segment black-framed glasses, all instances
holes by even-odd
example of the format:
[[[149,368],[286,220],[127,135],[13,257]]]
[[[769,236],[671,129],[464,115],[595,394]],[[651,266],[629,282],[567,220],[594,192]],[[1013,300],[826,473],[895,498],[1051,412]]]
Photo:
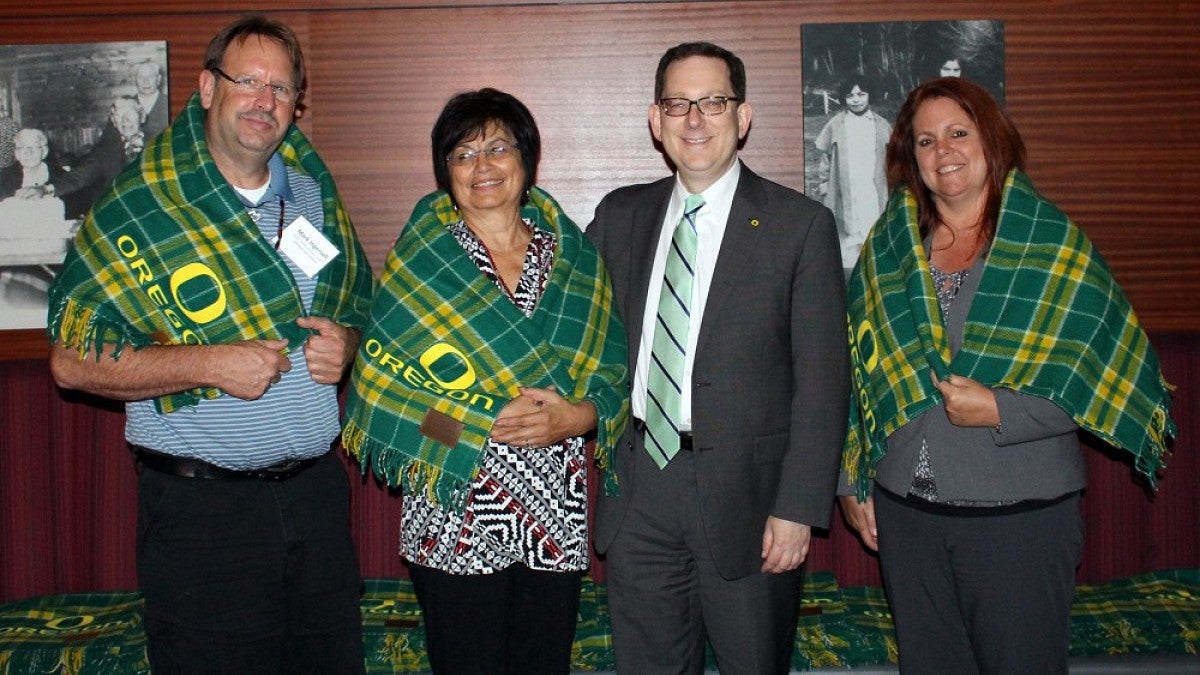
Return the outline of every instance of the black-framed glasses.
[[[668,116],[675,117],[682,117],[688,115],[694,104],[702,115],[709,116],[724,114],[730,101],[741,101],[741,98],[728,96],[710,96],[700,99],[670,98],[661,98],[657,103],[663,113]]]
[[[254,78],[246,77],[234,78],[229,75],[219,68],[213,66],[212,71],[232,84],[235,91],[242,94],[254,96],[259,96],[264,90],[269,89],[276,101],[288,105],[296,104],[304,92],[289,85],[263,82]]]
[[[451,165],[459,166],[471,164],[479,157],[488,159],[499,160],[518,150],[517,144],[500,143],[489,147],[477,150],[462,149],[456,150],[447,155],[446,160]]]

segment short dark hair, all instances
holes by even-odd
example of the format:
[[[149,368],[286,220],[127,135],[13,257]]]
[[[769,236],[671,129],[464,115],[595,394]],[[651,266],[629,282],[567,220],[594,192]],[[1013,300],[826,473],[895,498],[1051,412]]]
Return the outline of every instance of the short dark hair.
[[[837,84],[836,94],[843,103],[850,93],[853,88],[857,85],[864,93],[871,94],[874,89],[874,85],[872,81],[868,76],[859,74],[852,74],[841,78]]]
[[[660,58],[656,72],[654,100],[657,101],[663,97],[665,86],[665,76],[667,68],[673,63],[694,56],[700,56],[722,59],[726,64],[729,72],[732,89],[732,96],[744,101],[746,97],[746,76],[744,64],[740,58],[728,50],[708,42],[690,42],[678,45],[667,50]]]
[[[958,63],[960,70],[960,77],[966,69],[965,67],[964,58],[954,53],[942,53],[933,61],[929,74],[929,79],[941,77],[941,70],[945,64],[950,61],[954,61]]]
[[[916,158],[914,122],[915,116],[922,104],[933,99],[946,98],[960,106],[976,126],[988,166],[987,188],[988,194],[982,221],[982,234],[989,242],[994,235],[1005,180],[1010,169],[1024,170],[1026,150],[1018,129],[993,97],[985,88],[965,78],[957,77],[942,77],[923,83],[911,91],[899,112],[886,151],[888,188],[907,187],[917,196],[920,234],[923,238],[937,224],[938,214],[931,192],[922,180]]]
[[[240,18],[220,31],[209,43],[204,60],[204,70],[211,70],[221,68],[228,47],[236,40],[240,45],[252,36],[258,36],[276,41],[287,50],[293,65],[293,85],[298,89],[304,89],[306,74],[304,59],[298,38],[292,29],[284,24],[259,15],[248,15]]]
[[[521,192],[527,192],[534,183],[540,156],[540,135],[533,115],[523,103],[510,94],[491,88],[458,93],[446,103],[431,131],[432,156],[435,179],[440,189],[450,192],[450,172],[447,158],[459,143],[481,136],[489,125],[496,124],[512,134],[525,174],[525,181]]]

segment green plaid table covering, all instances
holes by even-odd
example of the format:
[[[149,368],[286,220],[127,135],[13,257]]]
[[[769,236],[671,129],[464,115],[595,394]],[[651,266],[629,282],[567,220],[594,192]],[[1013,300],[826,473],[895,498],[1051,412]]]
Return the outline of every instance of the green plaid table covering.
[[[132,591],[48,596],[0,605],[0,675],[34,675],[149,674],[145,647],[141,595]],[[1153,572],[1103,584],[1079,586],[1072,612],[1071,656],[1134,655],[1200,655],[1200,568]],[[842,669],[897,662],[897,652],[892,619],[881,587],[839,588],[831,572],[817,572],[805,578],[792,665],[795,670]],[[429,673],[420,609],[410,581],[406,579],[367,579],[361,602],[367,673]],[[573,671],[591,672],[615,670],[605,586],[584,578],[572,662]],[[709,668],[715,670],[715,662],[709,652]]]
[[[361,602],[363,625],[364,653],[367,673],[405,673],[430,671],[419,605],[411,583],[408,579],[377,578],[365,580]]]
[[[845,667],[891,663],[898,663],[897,646],[892,618],[882,587],[851,587],[842,589],[841,594],[846,607],[842,628],[851,649],[838,655],[844,662],[837,664]]]
[[[844,667],[895,661],[895,641],[891,634],[891,622],[881,592],[851,608],[831,572],[818,572],[805,578],[797,636],[797,651],[793,657],[793,667],[798,670],[826,667]],[[367,673],[428,672],[429,666],[424,650],[424,639],[419,607],[410,581],[401,579],[369,579],[362,599]],[[575,640],[572,652],[572,670],[583,672],[615,671],[606,587],[584,577]],[[717,668],[711,649],[707,656],[709,669]]]
[[[411,583],[408,579],[367,579],[361,603],[363,619],[366,668],[368,673],[409,673],[430,671],[419,605]],[[575,641],[572,650],[572,670],[589,672],[614,670],[613,652],[606,589],[585,576],[582,586]]]
[[[801,671],[823,668],[849,668],[860,665],[884,663],[895,660],[895,642],[885,601],[881,606],[874,604],[875,597],[869,595],[865,601],[859,597],[858,591],[871,591],[876,589],[856,588],[840,589],[831,572],[818,572],[805,577],[795,641],[796,649],[792,656],[792,668]]]
[[[105,674],[130,675],[150,672],[146,651],[141,594],[134,592],[116,592],[36,597],[0,606],[0,675],[28,675],[46,673],[61,675]]]
[[[1100,585],[1079,585],[1071,616],[1072,634],[1071,655],[1161,654],[1183,654],[1200,655],[1200,569],[1180,569],[1140,575]]]

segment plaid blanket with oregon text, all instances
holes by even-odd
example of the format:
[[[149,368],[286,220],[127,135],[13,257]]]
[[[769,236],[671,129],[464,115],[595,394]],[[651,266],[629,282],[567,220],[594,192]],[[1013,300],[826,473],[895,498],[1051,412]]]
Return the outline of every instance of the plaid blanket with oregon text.
[[[213,160],[204,137],[205,112],[196,93],[170,128],[147,145],[88,213],[50,292],[48,327],[50,338],[78,350],[82,358],[94,352],[97,359],[109,344],[116,359],[127,345],[137,349],[148,345],[217,344],[246,339],[287,338],[292,349],[305,341],[309,332],[295,325],[295,319],[305,314],[299,291],[285,263],[264,238]],[[319,181],[325,218],[322,232],[340,251],[320,273],[311,313],[359,328],[365,325],[374,287],[370,268],[326,166],[301,132],[292,125],[278,150],[285,163]],[[217,389],[200,389],[160,397],[156,403],[165,413],[222,394]]]
[[[527,319],[475,265],[446,227],[460,220],[449,194],[440,191],[419,201],[385,264],[382,286],[373,307],[371,326],[363,337],[353,374],[342,439],[347,451],[389,485],[425,491],[432,500],[463,509],[492,424],[505,403],[518,395],[518,387],[554,387],[570,401],[588,399],[597,407],[598,427],[595,451],[599,466],[607,470],[629,415],[625,330],[615,311],[608,275],[595,249],[549,195],[534,186],[521,215],[538,227],[554,232],[558,239],[551,276],[533,315]],[[421,425],[430,414],[462,424],[456,444],[447,445],[422,432]],[[615,471],[605,470],[606,489],[615,490]]]
[[[848,315],[853,377],[848,435],[842,465],[864,499],[889,434],[942,399],[929,378],[930,369],[941,379],[954,372],[993,387],[1006,387],[1055,401],[1084,429],[1133,455],[1136,468],[1154,485],[1176,427],[1169,415],[1170,387],[1163,378],[1156,355],[1131,306],[1091,242],[1058,208],[1040,196],[1026,176],[1014,170],[1006,179],[996,233],[965,325],[963,347],[952,357],[917,224],[916,199],[907,189],[894,192],[880,221],[870,233],[850,282]]]

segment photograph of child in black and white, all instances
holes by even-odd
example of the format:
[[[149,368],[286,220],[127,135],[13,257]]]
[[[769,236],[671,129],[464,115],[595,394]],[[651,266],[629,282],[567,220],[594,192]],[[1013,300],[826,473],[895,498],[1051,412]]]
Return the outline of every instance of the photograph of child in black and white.
[[[802,26],[802,34],[805,158],[805,192],[832,209],[839,232],[844,272],[849,277],[867,234],[886,205],[888,194],[885,172],[885,151],[894,118],[907,93],[919,83],[938,77],[967,77],[986,87],[1003,105],[1004,99],[1004,62],[1003,23],[999,21],[963,21],[814,24]]]

